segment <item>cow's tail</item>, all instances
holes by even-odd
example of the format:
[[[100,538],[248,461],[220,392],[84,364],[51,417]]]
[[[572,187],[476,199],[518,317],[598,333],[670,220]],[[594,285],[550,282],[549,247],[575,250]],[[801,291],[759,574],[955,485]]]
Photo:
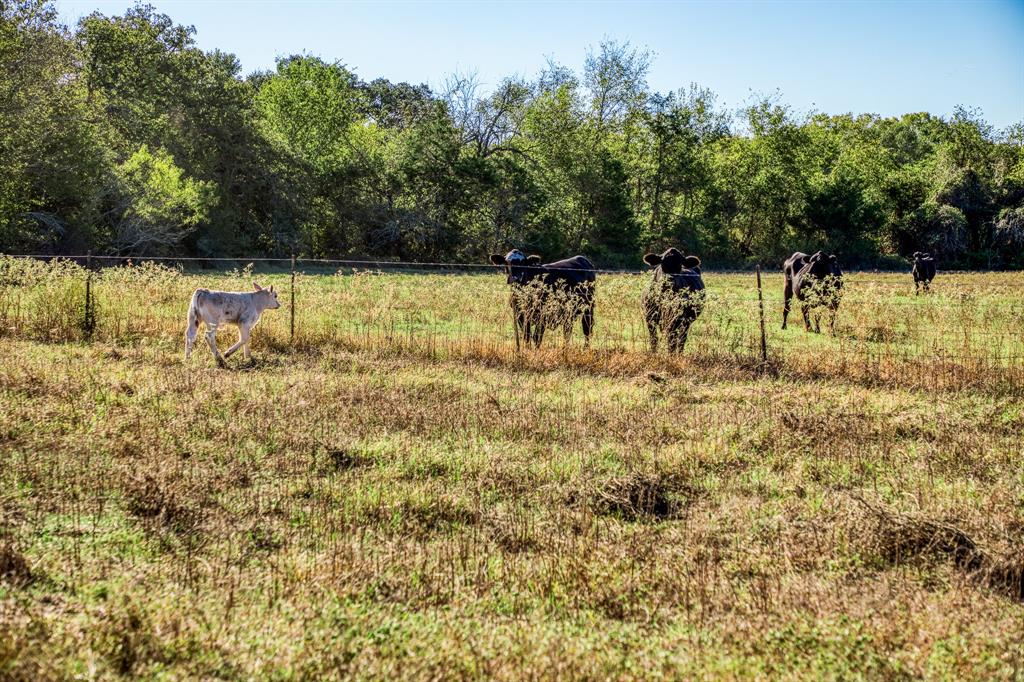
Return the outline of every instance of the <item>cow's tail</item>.
[[[198,309],[200,290],[197,289],[192,296],[187,315],[187,325],[185,333],[185,359],[189,360],[198,331],[199,325],[199,318]]]

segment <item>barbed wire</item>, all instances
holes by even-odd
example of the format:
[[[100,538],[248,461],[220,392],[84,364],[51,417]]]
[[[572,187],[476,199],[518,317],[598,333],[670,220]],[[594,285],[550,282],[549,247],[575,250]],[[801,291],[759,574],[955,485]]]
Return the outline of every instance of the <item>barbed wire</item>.
[[[217,257],[100,255],[88,254],[62,255],[39,254],[0,254],[5,257],[41,260],[97,261],[144,262],[244,263],[316,264],[349,267],[459,269],[473,269],[491,271],[499,270],[507,266],[485,263],[381,260],[377,259],[341,259],[298,257]],[[625,275],[649,275],[655,271],[651,268],[644,269],[578,268],[552,267],[548,264],[536,265],[516,265],[515,267],[530,270],[555,270],[563,272],[592,272],[596,274]],[[844,282],[853,284],[874,283],[892,286],[904,286],[904,283],[888,279],[864,279],[865,271],[848,271],[843,278]],[[755,275],[756,266],[748,269],[701,270],[702,276],[731,275]],[[969,271],[938,271],[936,276],[945,278],[978,273]],[[779,269],[761,269],[762,276],[776,277],[785,274]],[[996,287],[1024,288],[1024,279],[1020,284],[1002,283],[986,285]],[[893,271],[890,277],[909,276],[908,271]],[[880,271],[874,270],[871,275],[883,275]]]
[[[3,254],[12,258],[60,260],[97,260],[131,262],[151,261],[156,262],[214,262],[233,263],[252,262],[292,264],[292,257],[202,257],[75,255]],[[390,267],[413,268],[455,269],[475,269],[496,271],[506,266],[484,263],[374,260],[356,259],[338,259],[297,257],[293,259],[296,264],[303,263],[333,265],[344,267]],[[516,265],[515,267],[530,270],[556,270],[562,272],[589,272],[597,274],[638,274],[649,273],[654,270],[645,270],[552,267],[544,264],[535,266],[531,265]],[[751,274],[755,271],[735,271]]]
[[[862,355],[870,355],[883,345],[888,349],[886,356],[918,357],[939,354],[959,360],[1017,361],[1020,357],[1002,354],[1004,350],[1016,349],[1017,324],[1011,324],[1010,328],[997,331],[967,329],[960,326],[932,330],[886,326],[879,339],[842,337],[838,339],[838,352],[849,349]],[[841,309],[862,311],[895,306],[909,306],[942,310],[957,310],[967,304],[978,307],[965,322],[970,323],[977,312],[998,311],[1024,312],[1024,304],[983,301],[976,297],[959,300],[937,299],[934,295],[882,301],[862,300],[847,296]],[[725,315],[737,313],[754,321],[758,305],[762,303],[773,318],[771,327],[776,327],[778,312],[783,302],[776,287],[771,287],[762,300],[753,293],[736,295],[705,289],[707,310],[713,314],[717,306],[738,303],[743,307],[738,309],[720,308]],[[434,267],[451,269],[466,268],[500,271],[503,267],[492,264],[453,263],[336,259],[299,259],[266,257],[251,260],[256,262],[293,263],[317,263],[408,268]],[[12,254],[11,258],[56,260],[95,259],[104,262],[116,261],[124,263],[159,262],[203,262],[240,263],[251,259],[158,256],[138,258],[126,256],[52,256],[37,254]],[[972,339],[999,339],[985,355],[968,354],[946,355],[943,348],[970,348]],[[633,337],[613,333],[604,337],[615,342],[641,345]],[[800,301],[793,301],[791,313],[794,331],[800,328]],[[643,272],[621,271],[602,271],[617,274],[651,274],[651,269]],[[847,327],[856,335],[871,334],[855,327]],[[403,315],[408,308],[399,305],[392,310]],[[778,332],[773,329],[769,336],[776,342],[780,341]],[[716,275],[730,273],[714,272],[705,274],[711,282]],[[1001,324],[1014,321],[1000,315]],[[913,335],[912,339],[899,338],[902,334]],[[89,295],[87,290],[86,309],[90,309]],[[886,338],[888,333],[894,334],[895,338]],[[754,289],[752,277],[749,289]],[[400,327],[408,324],[399,320]],[[477,336],[483,330],[477,328]]]

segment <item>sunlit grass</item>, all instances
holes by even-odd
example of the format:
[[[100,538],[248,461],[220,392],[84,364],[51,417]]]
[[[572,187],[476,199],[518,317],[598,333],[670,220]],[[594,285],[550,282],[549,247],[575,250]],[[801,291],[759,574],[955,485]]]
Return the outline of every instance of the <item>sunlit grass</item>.
[[[280,350],[341,348],[411,353],[422,356],[516,361],[511,311],[503,276],[494,272],[416,274],[362,270],[299,272],[292,289],[290,275],[279,271],[255,275],[248,269],[225,273],[190,273],[149,263],[103,270],[90,276],[96,322],[91,341],[121,345],[154,345],[168,353],[179,351],[188,301],[196,286],[246,291],[255,277],[278,288],[284,307],[266,314],[255,334],[254,346]],[[799,304],[794,305],[788,331],[781,330],[782,273],[764,273],[763,290],[767,353],[772,366],[804,375],[857,376],[874,380],[905,381],[934,388],[974,383],[1002,390],[1020,378],[1024,363],[1024,305],[1018,298],[1024,287],[1013,273],[939,275],[932,293],[916,297],[909,274],[848,273],[835,334],[804,332]],[[7,259],[0,263],[5,285],[0,293],[0,330],[11,337],[53,341],[84,340],[83,326],[86,272],[68,263],[52,265]],[[685,356],[699,362],[733,366],[761,363],[759,309],[754,274],[706,274],[707,304],[691,330]],[[609,366],[608,353],[631,365],[646,362],[647,334],[639,301],[648,276],[602,274],[596,288],[596,330],[590,346],[596,355],[575,360],[593,367]],[[551,324],[544,343],[549,352],[566,346],[559,328]],[[568,346],[579,351],[582,345],[578,322]],[[673,364],[673,359],[660,358],[654,362]]]
[[[968,274],[937,278],[932,296],[913,297],[910,276],[854,274],[849,279],[835,337],[781,326],[781,275],[764,277],[770,365],[762,366],[753,275],[706,275],[710,301],[681,357],[648,354],[639,306],[643,277],[619,275],[599,279],[594,349],[554,332],[541,350],[515,354],[506,288],[500,275],[301,274],[296,281],[296,343],[289,344],[289,273],[257,276],[281,289],[284,308],[266,313],[254,336],[255,361],[217,369],[208,355],[182,361],[185,307],[193,287],[248,289],[252,273],[198,274],[152,269],[94,273],[98,325],[90,341],[81,330],[82,273],[74,269],[13,272],[3,271],[0,385],[0,677],[7,679],[128,678],[682,678],[723,677],[1015,679],[1024,669],[1024,453],[1024,417],[1018,361],[1021,323],[1012,276]]]

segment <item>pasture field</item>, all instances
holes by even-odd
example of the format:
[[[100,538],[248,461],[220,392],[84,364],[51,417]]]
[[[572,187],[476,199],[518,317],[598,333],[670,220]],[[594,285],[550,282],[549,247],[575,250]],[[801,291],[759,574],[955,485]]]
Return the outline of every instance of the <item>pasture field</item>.
[[[278,271],[254,277],[281,290],[282,309],[266,312],[253,337],[253,362],[235,356],[220,370],[201,344],[189,364],[182,361],[185,312],[194,287],[248,289],[252,272],[198,273],[146,265],[94,272],[95,328],[83,331],[84,272],[76,266],[0,259],[0,674],[1,679],[521,679],[754,678],[837,679],[1024,679],[1024,281],[1019,274],[940,273],[929,296],[915,296],[909,274],[851,273],[834,334],[806,334],[797,308],[781,331],[781,273],[764,275],[768,359],[762,360],[754,274],[705,274],[709,301],[682,356],[649,353],[638,302],[646,276],[599,275],[596,330],[591,349],[554,331],[541,350],[515,351],[503,276],[486,273],[301,272],[296,278],[295,339],[290,339],[289,274]],[[234,329],[225,329],[220,347],[234,343]]]

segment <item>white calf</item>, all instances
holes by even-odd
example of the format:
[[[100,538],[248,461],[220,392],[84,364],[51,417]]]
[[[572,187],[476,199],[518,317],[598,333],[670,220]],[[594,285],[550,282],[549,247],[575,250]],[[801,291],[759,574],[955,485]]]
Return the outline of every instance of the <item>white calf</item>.
[[[225,365],[224,361],[241,347],[247,360],[250,356],[249,347],[250,331],[258,322],[263,311],[269,309],[278,309],[280,305],[273,287],[264,289],[254,282],[255,291],[245,293],[216,291],[200,288],[194,292],[188,312],[187,327],[185,335],[185,359],[189,360],[198,331],[200,319],[206,324],[206,340],[215,359],[219,365]],[[218,326],[223,323],[232,323],[239,327],[239,340],[221,356],[216,346],[216,334]]]

